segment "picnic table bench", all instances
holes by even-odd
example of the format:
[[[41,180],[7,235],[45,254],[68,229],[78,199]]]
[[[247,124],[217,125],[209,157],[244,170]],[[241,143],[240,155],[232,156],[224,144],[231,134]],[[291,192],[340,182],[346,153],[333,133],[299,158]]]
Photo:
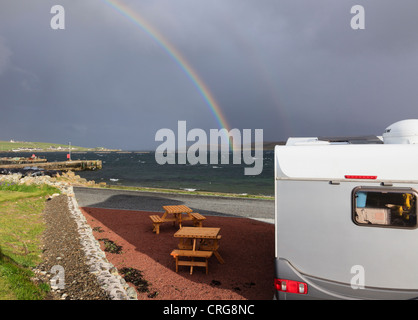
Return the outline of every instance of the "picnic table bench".
[[[176,268],[176,272],[178,272],[178,266],[190,266],[190,274],[192,274],[194,265],[195,266],[206,267],[206,274],[208,274],[208,259],[212,256],[213,252],[212,251],[190,250],[182,250],[176,249],[171,252],[171,255],[175,258]],[[183,261],[179,260],[179,257],[189,257],[193,260],[189,261]],[[194,258],[204,258],[205,260],[204,262],[200,261],[194,261]]]
[[[150,215],[150,219],[152,220],[153,226],[153,232],[156,232],[156,234],[159,234],[159,230],[161,223],[165,222],[163,221],[160,216],[156,215]]]
[[[192,216],[194,222],[194,226],[198,227],[202,227],[203,226],[203,222],[206,218],[202,215],[198,213],[194,212],[193,211],[190,215]]]

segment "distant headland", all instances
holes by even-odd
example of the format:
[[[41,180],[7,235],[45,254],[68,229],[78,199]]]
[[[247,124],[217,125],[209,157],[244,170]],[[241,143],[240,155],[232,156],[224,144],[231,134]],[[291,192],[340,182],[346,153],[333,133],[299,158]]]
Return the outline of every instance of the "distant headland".
[[[0,141],[0,152],[69,152],[70,149],[71,152],[84,151],[122,151],[119,149],[111,149],[103,147],[96,147],[92,148],[61,144],[52,143],[44,142],[35,142],[19,141],[12,140],[8,141]]]

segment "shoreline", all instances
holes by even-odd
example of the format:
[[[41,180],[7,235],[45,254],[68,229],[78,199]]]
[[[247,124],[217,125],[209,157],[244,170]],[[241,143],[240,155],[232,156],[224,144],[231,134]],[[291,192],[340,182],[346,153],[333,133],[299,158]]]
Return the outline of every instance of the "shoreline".
[[[274,196],[257,195],[245,194],[227,193],[210,191],[190,191],[179,189],[171,189],[151,187],[138,187],[132,186],[114,185],[110,185],[102,186],[97,185],[93,186],[86,186],[90,188],[108,189],[112,190],[133,191],[149,192],[156,193],[179,194],[190,195],[203,196],[225,198],[249,199],[266,200],[274,200]]]
[[[168,183],[158,182],[161,178],[157,175],[157,180],[154,181],[153,171],[148,176],[148,170],[158,170],[154,164],[149,164],[153,155],[137,156],[134,154],[147,154],[151,152],[147,151],[76,151],[72,150],[73,158],[82,161],[86,159],[99,159],[103,161],[103,172],[96,173],[84,172],[75,173],[85,179],[94,181],[95,186],[117,190],[136,190],[140,191],[213,196],[219,197],[240,198],[274,200],[274,191],[271,184],[272,180],[268,177],[262,176],[254,180],[243,179],[242,184],[239,176],[225,179],[219,170],[214,172],[214,178],[210,177],[211,173],[206,171],[200,178],[201,173],[192,171],[190,175],[186,175],[185,179],[178,182],[171,180],[181,178],[176,176],[179,169],[182,173],[183,167],[177,168],[169,169]],[[68,150],[43,150],[38,156],[48,159],[51,163],[56,162],[65,161],[64,157]],[[115,163],[115,168],[112,168],[114,162],[119,160],[118,155],[127,153],[132,154],[122,157],[129,161],[120,165]],[[2,157],[6,154],[24,156],[32,153],[8,152],[0,151]],[[126,174],[124,170],[129,170],[133,165],[136,171],[132,174]],[[86,155],[78,157],[76,154],[88,154],[91,156]],[[194,179],[200,179],[202,180],[193,183]],[[145,167],[136,169],[136,165]],[[146,159],[147,165],[142,164]],[[191,177],[191,184],[187,183]],[[110,156],[105,156],[105,154],[113,154]],[[213,181],[216,185],[210,185]],[[51,156],[47,154],[55,154]],[[256,187],[258,183],[260,187]]]
[[[105,182],[97,182],[94,180],[88,180],[78,175],[73,171],[71,171],[60,173],[62,174],[50,178],[60,182],[66,182],[74,186],[112,190],[131,191],[135,191],[155,193],[177,194],[184,195],[190,195],[214,197],[225,198],[244,199],[267,200],[274,200],[274,196],[247,194],[230,193],[211,191],[193,191],[181,189],[175,189],[152,187],[117,185],[112,185]],[[21,177],[36,178],[17,173],[0,175],[0,180],[4,180],[4,177],[16,175]]]

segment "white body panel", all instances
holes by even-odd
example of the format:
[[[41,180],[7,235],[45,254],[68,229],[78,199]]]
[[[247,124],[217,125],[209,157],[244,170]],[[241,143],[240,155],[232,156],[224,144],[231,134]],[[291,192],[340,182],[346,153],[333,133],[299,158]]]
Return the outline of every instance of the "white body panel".
[[[361,266],[365,272],[365,283],[367,287],[391,289],[418,289],[418,229],[408,229],[360,226],[354,223],[352,217],[352,191],[358,186],[383,188],[382,183],[392,184],[392,188],[400,187],[418,190],[418,145],[385,145],[326,145],[304,146],[275,146],[276,246],[276,257],[287,261],[302,274],[313,277],[349,285],[353,278],[352,267]],[[373,180],[361,180],[345,179],[346,175],[378,176]]]
[[[276,162],[276,178],[305,179],[345,179],[345,175],[368,175],[377,176],[377,180],[391,180],[418,181],[418,145],[406,145],[365,144],[363,145],[322,145],[300,146],[275,146]]]

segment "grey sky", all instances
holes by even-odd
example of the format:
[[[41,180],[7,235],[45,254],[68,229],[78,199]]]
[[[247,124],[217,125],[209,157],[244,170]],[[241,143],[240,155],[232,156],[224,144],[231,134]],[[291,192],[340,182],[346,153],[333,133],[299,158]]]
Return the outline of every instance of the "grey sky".
[[[218,102],[231,128],[248,129],[264,129],[264,141],[283,140],[290,136],[333,136],[382,134],[386,126],[401,119],[418,118],[418,18],[418,2],[411,0],[392,1],[384,0],[209,0],[120,0],[139,14],[164,36],[184,57],[204,82]],[[219,129],[218,123],[193,83],[170,56],[148,35],[134,23],[101,0],[8,0],[0,3],[0,140],[43,141],[88,146],[101,146],[126,149],[154,149],[160,143],[154,141],[155,133],[162,128],[176,129],[178,120],[186,120],[188,128]],[[50,28],[51,7],[58,4],[65,8],[65,30],[54,30]],[[354,30],[350,27],[351,9],[355,5],[365,6],[365,30]]]

